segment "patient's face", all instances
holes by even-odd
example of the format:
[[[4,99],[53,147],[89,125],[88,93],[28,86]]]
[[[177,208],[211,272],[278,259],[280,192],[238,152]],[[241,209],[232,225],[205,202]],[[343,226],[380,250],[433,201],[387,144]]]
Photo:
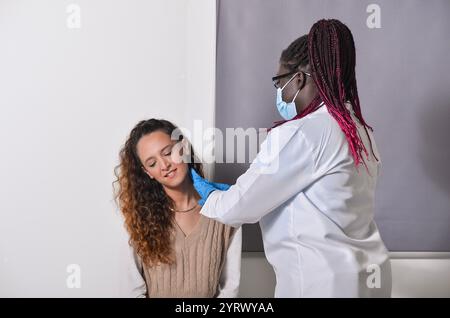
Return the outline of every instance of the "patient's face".
[[[177,148],[176,145],[177,141],[171,140],[169,135],[162,131],[156,131],[142,137],[137,144],[137,152],[141,162],[145,169],[146,173],[156,181],[169,188],[174,188],[179,186],[185,179],[188,172],[188,164],[181,161],[181,153],[175,153]]]

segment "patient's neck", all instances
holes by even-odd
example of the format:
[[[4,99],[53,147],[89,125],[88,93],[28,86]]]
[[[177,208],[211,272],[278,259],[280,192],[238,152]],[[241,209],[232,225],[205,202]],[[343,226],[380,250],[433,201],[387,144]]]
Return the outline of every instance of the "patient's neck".
[[[193,185],[189,177],[186,177],[184,181],[178,187],[174,188],[170,188],[164,187],[166,193],[174,202],[176,207],[180,209],[186,209],[192,207],[200,198]]]

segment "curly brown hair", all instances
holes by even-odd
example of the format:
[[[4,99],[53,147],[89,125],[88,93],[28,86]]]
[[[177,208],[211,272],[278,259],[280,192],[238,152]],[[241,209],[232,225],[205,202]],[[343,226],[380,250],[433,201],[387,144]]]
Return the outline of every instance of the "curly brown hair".
[[[173,206],[173,201],[166,194],[161,184],[148,176],[143,169],[141,162],[137,154],[137,145],[141,137],[156,131],[162,131],[170,136],[177,127],[169,121],[160,119],[151,119],[141,121],[134,127],[119,154],[120,164],[114,168],[114,172],[117,179],[113,182],[114,196],[124,217],[125,226],[130,236],[129,243],[146,266],[154,266],[162,263],[170,264],[174,261],[171,243],[174,218],[173,213],[170,212],[169,207]],[[193,168],[203,177],[202,165],[198,160],[191,146],[189,168]],[[178,141],[184,138],[181,134]]]

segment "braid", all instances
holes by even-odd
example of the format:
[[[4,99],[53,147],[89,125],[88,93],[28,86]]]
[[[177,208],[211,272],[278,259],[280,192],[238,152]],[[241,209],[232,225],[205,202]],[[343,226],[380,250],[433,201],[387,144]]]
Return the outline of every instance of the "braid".
[[[331,20],[320,20],[313,25],[308,36],[308,44],[309,54],[311,61],[312,74],[320,95],[327,107],[328,111],[338,123],[345,135],[350,147],[356,165],[364,161],[362,153],[368,154],[359,134],[356,125],[351,116],[350,112],[345,105],[348,100],[351,104],[355,114],[367,133],[367,128],[373,129],[367,125],[362,115],[357,88],[355,72],[355,47],[353,37],[348,27],[339,21],[333,19]],[[373,149],[371,144],[372,152],[374,156]]]

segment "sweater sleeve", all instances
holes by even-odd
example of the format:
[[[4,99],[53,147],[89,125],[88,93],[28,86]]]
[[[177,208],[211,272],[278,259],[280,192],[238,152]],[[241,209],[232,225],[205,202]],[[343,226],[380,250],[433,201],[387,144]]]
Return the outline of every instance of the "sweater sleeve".
[[[142,263],[140,257],[136,253],[132,247],[127,243],[126,246],[122,246],[121,261],[120,270],[121,268],[120,291],[120,297],[125,298],[143,298],[147,297],[147,286],[144,278],[143,269]]]
[[[231,241],[228,249],[224,266],[219,281],[219,289],[217,297],[220,298],[234,298],[238,297],[239,287],[240,283],[241,263],[242,237],[242,228],[238,228],[235,232]]]

